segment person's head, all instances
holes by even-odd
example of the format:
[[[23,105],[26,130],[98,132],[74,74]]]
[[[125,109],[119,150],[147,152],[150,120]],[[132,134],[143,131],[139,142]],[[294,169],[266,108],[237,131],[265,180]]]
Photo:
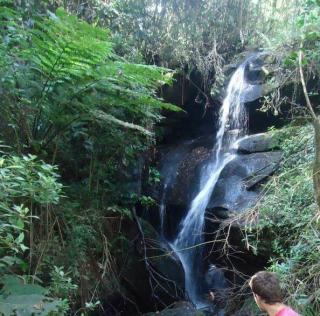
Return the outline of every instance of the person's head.
[[[256,302],[260,309],[265,310],[265,305],[272,305],[283,302],[283,298],[282,293],[277,275],[274,273],[264,271],[260,271],[251,277],[249,284],[254,296]]]

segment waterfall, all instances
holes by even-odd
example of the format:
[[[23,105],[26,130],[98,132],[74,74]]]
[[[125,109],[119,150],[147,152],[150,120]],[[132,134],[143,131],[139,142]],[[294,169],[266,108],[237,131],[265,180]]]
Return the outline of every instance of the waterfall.
[[[167,194],[168,190],[172,189],[172,187],[175,183],[177,175],[177,170],[181,161],[188,152],[189,148],[194,142],[196,140],[190,140],[184,142],[174,149],[170,151],[166,154],[165,158],[162,162],[161,174],[162,178],[163,185],[161,197],[160,202],[160,231],[161,237],[165,239],[165,232],[164,230],[166,214],[166,202]]]
[[[245,81],[245,69],[250,59],[249,57],[245,62],[238,67],[232,76],[228,85],[225,98],[219,113],[219,124],[212,156],[211,161],[205,166],[201,172],[200,186],[199,191],[191,203],[190,207],[186,216],[182,221],[180,225],[180,231],[171,246],[181,260],[185,273],[185,285],[187,294],[190,300],[199,308],[203,307],[198,279],[200,273],[201,257],[201,244],[203,241],[203,229],[205,218],[205,211],[213,191],[221,173],[225,166],[237,156],[232,151],[233,144],[241,137],[247,134],[247,114],[243,102],[242,102],[245,91],[250,89],[250,85]]]

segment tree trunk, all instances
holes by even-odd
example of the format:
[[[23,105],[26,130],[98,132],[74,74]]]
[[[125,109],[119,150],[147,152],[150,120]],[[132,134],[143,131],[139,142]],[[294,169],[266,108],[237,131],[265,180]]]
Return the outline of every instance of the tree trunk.
[[[320,120],[319,115],[316,120],[313,121],[314,131],[315,154],[313,170],[313,178],[315,197],[316,201],[318,205],[318,210],[320,210]]]
[[[312,118],[312,121],[314,129],[314,139],[315,153],[313,169],[313,175],[314,193],[316,201],[318,206],[317,219],[320,219],[320,118],[314,111],[308,94],[302,66],[303,53],[302,52],[302,44],[299,53],[299,67],[300,77],[304,95],[306,101],[306,105]]]

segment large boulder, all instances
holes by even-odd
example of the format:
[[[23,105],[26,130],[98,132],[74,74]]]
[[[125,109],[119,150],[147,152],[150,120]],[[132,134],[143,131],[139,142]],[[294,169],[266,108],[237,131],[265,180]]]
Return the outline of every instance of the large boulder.
[[[282,157],[282,151],[272,151],[274,152],[255,153],[243,156],[240,157],[241,164],[246,166],[247,177],[244,179],[244,183],[247,190],[251,190],[254,186],[264,180],[269,176],[273,174],[278,168]]]
[[[191,202],[199,188],[199,179],[201,172],[202,167],[209,161],[212,155],[212,150],[205,147],[197,147],[192,150],[181,162],[179,167],[177,170],[177,175],[175,183],[168,195],[167,200],[167,204],[177,205],[181,205],[188,206]]]
[[[153,226],[146,221],[141,220],[141,227],[143,231],[145,243],[146,243],[146,256],[148,261],[153,269],[157,272],[160,277],[159,282],[162,282],[168,291],[175,291],[171,294],[174,296],[178,294],[182,294],[184,287],[184,271],[181,263],[178,258],[172,250],[169,245],[157,232],[153,227]]]
[[[238,212],[245,210],[254,204],[259,195],[259,189],[253,190],[255,186],[272,174],[278,167],[281,159],[281,152],[279,151],[273,152],[256,153],[245,155],[239,155],[227,165],[222,172],[217,183],[207,208],[214,211],[214,209],[219,210],[223,209]]]
[[[141,311],[147,311],[154,310],[155,306],[169,305],[178,300],[181,300],[184,296],[184,272],[181,264],[171,251],[167,243],[163,241],[151,224],[141,219],[134,221],[126,219],[117,220],[107,228],[110,237],[114,242],[114,247],[118,247],[120,251],[116,252],[115,261],[120,270],[119,276],[122,287],[122,292],[132,301],[136,303]]]
[[[200,175],[201,169],[212,156],[213,139],[212,134],[188,141],[176,147],[171,148],[165,151],[159,164],[159,168],[161,172],[161,176],[163,192],[156,197],[159,200],[165,198],[166,205],[178,205],[186,207],[190,204],[199,186],[198,180]]]
[[[242,92],[242,102],[246,103],[251,102],[260,98],[264,95],[264,90],[265,67],[264,69],[265,57],[267,55],[257,52],[247,52],[241,55],[239,60],[232,64],[224,66],[224,73],[227,78],[226,82],[228,82],[232,74],[238,67],[243,61],[251,56],[251,60],[247,64],[245,70],[245,75],[247,84],[245,88]],[[225,94],[226,86],[221,92],[220,98],[222,99]]]
[[[277,168],[281,159],[281,151],[275,151],[265,152],[274,148],[274,142],[271,138],[264,134],[259,134],[246,137],[239,141],[237,145],[238,151],[247,154],[240,154],[225,167],[221,174],[209,203],[208,208],[225,209],[235,211],[241,211],[251,206],[256,200],[259,194],[259,190],[254,188],[260,183],[274,172]],[[206,145],[203,140],[201,144],[196,142],[180,155],[180,160],[175,162],[174,170],[167,167],[164,179],[164,183],[169,176],[170,181],[166,191],[165,202],[168,207],[177,205],[187,208],[198,191],[200,184],[199,178],[205,167],[213,156],[212,147]]]
[[[265,133],[260,133],[258,134],[257,134],[246,136],[242,138],[236,143],[234,147],[236,148],[239,153],[243,153],[245,154],[249,153],[262,152],[270,151],[276,148],[277,147],[277,143],[275,139],[269,134]]]

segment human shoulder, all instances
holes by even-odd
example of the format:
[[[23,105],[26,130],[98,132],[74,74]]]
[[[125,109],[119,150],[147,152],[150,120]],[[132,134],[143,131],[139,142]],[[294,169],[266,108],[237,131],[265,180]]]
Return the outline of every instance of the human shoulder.
[[[278,312],[275,316],[300,316],[299,314],[289,307],[287,306],[286,306]]]

